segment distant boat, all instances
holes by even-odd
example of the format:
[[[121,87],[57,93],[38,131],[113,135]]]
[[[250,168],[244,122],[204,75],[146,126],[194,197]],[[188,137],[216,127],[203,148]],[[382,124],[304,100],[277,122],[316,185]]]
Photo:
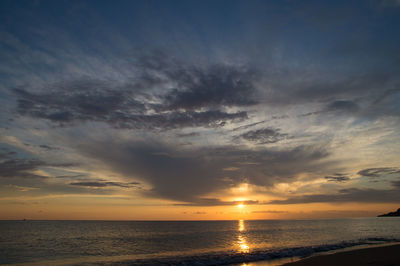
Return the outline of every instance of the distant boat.
[[[378,217],[393,217],[400,216],[400,208],[395,212],[390,212],[386,214],[378,215]]]

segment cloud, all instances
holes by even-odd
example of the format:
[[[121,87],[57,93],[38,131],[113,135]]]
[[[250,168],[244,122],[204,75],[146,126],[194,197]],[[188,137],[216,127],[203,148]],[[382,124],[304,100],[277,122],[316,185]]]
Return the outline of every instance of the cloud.
[[[274,151],[266,149],[253,150],[242,147],[223,146],[219,147],[193,147],[183,148],[153,140],[141,141],[119,141],[115,139],[109,139],[101,142],[101,146],[97,141],[87,141],[80,143],[76,143],[78,151],[84,156],[98,160],[113,171],[129,179],[138,180],[150,185],[152,189],[143,192],[145,196],[168,199],[192,203],[199,203],[204,204],[204,199],[208,194],[239,185],[243,180],[243,176],[246,176],[248,183],[268,187],[278,182],[293,180],[301,173],[318,171],[327,164],[319,162],[329,154],[323,147],[303,146],[281,151]],[[233,167],[241,168],[235,171],[224,171]],[[245,165],[244,162],[253,162]]]
[[[135,187],[141,183],[135,182],[125,183],[121,182],[103,181],[104,182],[95,181],[91,181],[83,182],[85,181],[81,182],[74,182],[68,183],[73,186],[92,187],[98,188],[109,187],[115,187],[128,188]]]
[[[391,182],[392,186],[393,186],[399,189],[400,189],[400,181],[393,181]]]
[[[172,110],[182,109],[187,110],[203,108],[215,108],[221,106],[249,106],[257,103],[254,97],[256,90],[254,86],[255,72],[247,69],[230,66],[220,65],[214,65],[204,70],[197,68],[176,69],[173,74],[169,74],[170,78],[177,83],[177,86],[183,89],[173,89],[166,97],[166,103],[163,109]]]
[[[266,122],[266,120],[262,121],[261,121],[245,125],[237,127],[231,130],[234,131],[241,130],[249,128],[262,123]]]
[[[355,102],[347,100],[337,100],[333,102],[332,102],[326,107],[326,111],[335,111],[344,112],[353,113],[359,110],[359,107]]]
[[[141,103],[133,99],[131,93],[125,92],[108,90],[98,91],[90,91],[95,88],[82,85],[81,89],[73,88],[71,91],[68,87],[54,92],[50,92],[33,94],[23,89],[16,89],[15,91],[18,96],[18,113],[22,115],[28,115],[34,117],[46,119],[56,123],[61,126],[70,125],[78,121],[91,121],[104,122],[116,128],[147,129],[170,129],[188,127],[196,127],[200,126],[209,127],[217,127],[224,126],[227,121],[241,121],[247,118],[247,113],[243,111],[241,112],[229,113],[219,110],[192,111],[192,110],[185,111],[161,112],[155,113],[147,107],[145,103]],[[150,110],[153,114],[147,114]],[[88,84],[98,84],[89,82]]]
[[[11,158],[15,155],[18,154],[14,151],[9,151],[6,149],[0,149],[6,151],[1,153],[0,154],[0,159],[7,159]]]
[[[30,158],[17,158],[18,155],[19,154],[13,151],[8,152],[0,154],[0,177],[5,178],[12,178],[35,179],[42,179],[49,177],[42,174],[34,173],[42,167],[60,167],[65,168],[77,166],[77,164],[71,163],[49,163],[38,159]]]
[[[333,175],[329,176],[325,176],[325,179],[327,179],[327,181],[336,182],[345,182],[350,180],[350,177],[346,174],[336,173]]]
[[[39,167],[47,165],[45,163],[39,160],[33,159],[9,159],[4,161],[0,162],[0,177],[7,178],[24,178],[28,179],[35,178],[47,178],[46,176],[40,175],[33,172],[39,169]]]
[[[39,145],[39,147],[48,151],[55,150],[59,150],[59,148],[54,147],[47,145]]]
[[[64,123],[76,120],[108,121],[120,111],[123,113],[128,111],[137,113],[141,113],[144,108],[142,104],[131,97],[131,93],[125,90],[112,89],[112,85],[106,81],[88,80],[77,80],[53,84],[44,92],[36,93],[30,92],[24,88],[18,88],[13,90],[18,98],[18,112],[22,115],[29,115],[33,117],[44,118],[55,122]]]
[[[400,174],[400,169],[396,167],[383,167],[379,168],[371,168],[360,170],[357,174],[361,176],[368,177],[380,177],[385,175],[396,174]]]
[[[258,143],[259,144],[269,144],[278,142],[287,138],[288,138],[288,134],[284,134],[280,133],[280,129],[267,128],[263,128],[263,129],[248,131],[242,134],[235,137],[236,138],[241,138],[249,141]]]
[[[378,190],[380,189],[368,189],[350,188],[340,190],[335,194],[316,194],[299,196],[290,198],[283,200],[274,200],[267,203],[270,204],[292,204],[315,203],[334,203],[357,202],[394,203],[398,203],[400,200],[400,190],[398,189]]]
[[[176,134],[176,136],[181,138],[190,137],[195,137],[200,135],[200,133],[196,132],[191,132],[187,133],[180,133]]]
[[[241,121],[248,118],[246,111],[226,112],[225,108],[250,106],[257,103],[254,99],[256,72],[239,66],[220,64],[205,66],[189,65],[183,62],[178,63],[161,53],[154,53],[150,55],[140,57],[136,64],[136,73],[129,82],[122,84],[114,81],[94,79],[77,79],[50,84],[43,88],[35,88],[31,86],[20,86],[13,91],[17,98],[17,110],[20,115],[27,116],[49,120],[61,126],[66,126],[78,122],[91,121],[104,122],[116,128],[149,129],[170,129],[188,127],[219,127],[230,121]]]
[[[79,178],[87,176],[83,174],[77,174],[75,175],[63,175],[55,176],[55,178],[66,179],[72,179]]]
[[[141,72],[138,80],[146,80],[145,87],[156,85],[158,86],[165,81],[174,84],[173,88],[165,95],[164,104],[158,108],[166,110],[175,110],[179,109],[190,110],[205,108],[218,108],[221,106],[248,106],[257,103],[255,96],[256,90],[254,83],[259,77],[258,71],[249,67],[217,63],[209,65],[193,64],[180,61],[167,55],[165,51],[156,50],[144,52],[136,57],[135,62]]]

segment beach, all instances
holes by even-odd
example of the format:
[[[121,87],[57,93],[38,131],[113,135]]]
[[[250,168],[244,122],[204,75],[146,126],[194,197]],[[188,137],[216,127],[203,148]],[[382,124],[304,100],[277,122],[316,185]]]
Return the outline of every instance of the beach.
[[[350,265],[355,266],[359,265],[378,266],[395,266],[400,265],[400,244],[389,245],[376,247],[371,247],[367,248],[348,251],[340,252],[332,254],[314,256],[307,258],[294,262],[283,264],[283,266],[315,266],[319,265],[330,266],[330,265],[335,266],[339,265],[343,266]]]

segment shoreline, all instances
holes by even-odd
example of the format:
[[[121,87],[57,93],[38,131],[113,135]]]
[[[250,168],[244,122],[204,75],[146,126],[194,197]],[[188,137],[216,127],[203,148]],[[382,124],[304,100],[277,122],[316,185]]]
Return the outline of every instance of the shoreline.
[[[242,264],[236,263],[230,265],[234,266],[302,266],[339,265],[344,266],[349,265],[371,265],[375,266],[382,265],[400,265],[400,242],[388,242],[390,243],[370,244],[366,244],[349,247],[327,251],[317,252],[309,256],[303,257],[297,256],[267,260],[252,261],[241,263]],[[358,252],[364,253],[364,250],[369,250],[365,252],[381,255],[385,253],[391,253],[391,247],[395,246],[396,251],[399,255],[396,260],[396,264],[390,264],[390,260],[388,263],[381,258],[382,264],[372,264],[368,261],[357,264]],[[347,260],[342,261],[342,253],[346,253]],[[339,255],[338,259],[335,257]]]
[[[282,266],[308,266],[325,265],[323,266],[338,265],[344,266],[349,265],[368,265],[372,266],[391,265],[400,265],[400,243],[388,243],[366,247],[352,248],[345,250],[338,250],[335,252],[329,252],[322,254],[317,254],[292,262],[280,264]]]

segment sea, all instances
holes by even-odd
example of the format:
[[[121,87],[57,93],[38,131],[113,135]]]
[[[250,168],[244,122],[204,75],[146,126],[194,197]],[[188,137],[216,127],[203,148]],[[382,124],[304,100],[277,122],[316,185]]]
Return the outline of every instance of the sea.
[[[396,242],[400,242],[400,217],[378,217],[370,218],[333,219],[317,220],[241,220],[219,221],[30,221],[0,221],[0,264],[31,265],[252,265],[247,263],[261,261],[275,265],[284,259],[288,260],[312,255],[321,252],[340,250],[346,248]]]

